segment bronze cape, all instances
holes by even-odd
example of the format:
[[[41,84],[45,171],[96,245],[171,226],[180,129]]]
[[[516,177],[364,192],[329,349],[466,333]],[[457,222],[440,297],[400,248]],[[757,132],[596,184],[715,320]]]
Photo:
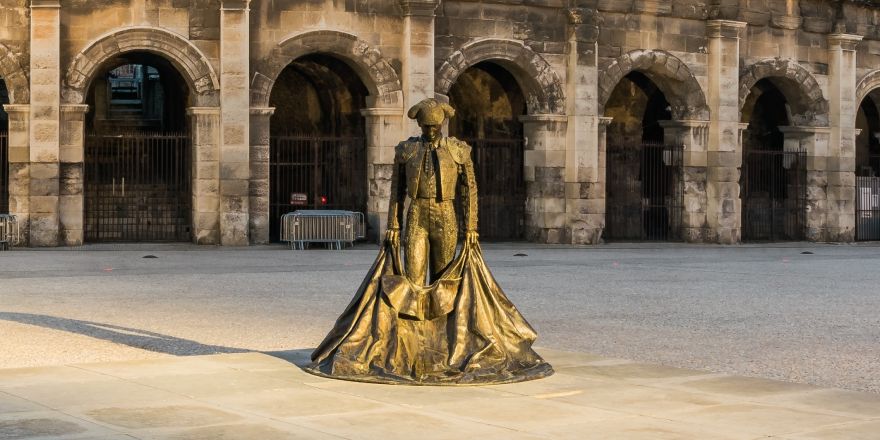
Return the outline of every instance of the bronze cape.
[[[484,263],[479,243],[464,241],[461,251],[439,280],[428,286],[414,285],[404,274],[398,246],[386,243],[352,301],[337,321],[333,329],[312,355],[312,363],[305,369],[315,375],[347,380],[378,383],[422,385],[467,385],[509,383],[535,379],[552,375],[554,369],[530,348],[537,335],[500,288]]]

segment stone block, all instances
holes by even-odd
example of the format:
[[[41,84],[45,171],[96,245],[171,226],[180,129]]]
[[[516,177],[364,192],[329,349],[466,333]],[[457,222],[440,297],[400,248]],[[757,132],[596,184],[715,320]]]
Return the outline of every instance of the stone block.
[[[249,244],[248,239],[248,217],[247,213],[222,213],[220,223],[221,227],[220,234],[221,244],[225,246],[246,246]]]
[[[59,225],[57,213],[31,212],[29,216],[29,228],[28,232],[29,236],[29,245],[35,247],[54,247],[59,245]]]
[[[250,176],[251,172],[250,165],[246,162],[224,162],[220,164],[219,178],[222,180],[247,180]]]
[[[220,179],[220,196],[239,196],[244,197],[248,195],[248,180],[244,179]]]

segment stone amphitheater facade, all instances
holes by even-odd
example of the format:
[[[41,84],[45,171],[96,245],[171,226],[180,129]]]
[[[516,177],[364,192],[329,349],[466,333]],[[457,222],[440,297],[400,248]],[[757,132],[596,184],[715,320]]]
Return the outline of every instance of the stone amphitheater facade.
[[[242,245],[266,243],[269,238],[269,148],[272,88],[285,67],[302,56],[319,53],[341,60],[353,70],[369,92],[363,114],[367,143],[368,217],[375,232],[383,230],[395,144],[418,129],[404,116],[409,106],[427,97],[445,98],[462,73],[480,62],[491,62],[509,71],[522,90],[528,111],[521,118],[524,139],[525,237],[539,243],[592,244],[600,242],[606,219],[606,129],[612,121],[604,108],[621,80],[635,71],[651,80],[668,100],[672,118],[663,124],[665,139],[684,145],[684,239],[691,242],[736,243],[741,240],[742,223],[739,179],[742,165],[743,109],[756,82],[770,78],[786,98],[792,123],[784,131],[787,145],[796,144],[807,151],[806,239],[820,241],[852,242],[855,222],[856,117],[860,103],[880,86],[880,11],[869,3],[811,0],[197,0],[0,0],[0,76],[8,89],[10,211],[18,217],[31,247],[83,244],[84,128],[89,86],[107,59],[131,52],[146,52],[163,58],[176,68],[189,90],[187,109],[193,152],[193,241],[201,244]]]

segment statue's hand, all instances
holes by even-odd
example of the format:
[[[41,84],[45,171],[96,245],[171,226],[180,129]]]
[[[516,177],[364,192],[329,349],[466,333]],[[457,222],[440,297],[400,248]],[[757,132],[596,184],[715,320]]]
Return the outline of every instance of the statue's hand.
[[[472,244],[478,244],[479,240],[479,234],[475,231],[467,231],[466,236],[465,238],[467,243]]]
[[[386,230],[385,242],[390,245],[395,246],[399,246],[399,238],[400,232],[398,228],[394,228]]]

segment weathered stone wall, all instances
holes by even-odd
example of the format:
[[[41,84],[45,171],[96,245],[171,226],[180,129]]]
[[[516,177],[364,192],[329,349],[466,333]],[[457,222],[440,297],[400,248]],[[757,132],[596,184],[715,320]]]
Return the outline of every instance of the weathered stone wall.
[[[166,58],[179,69],[190,91],[190,124],[194,133],[194,221],[196,242],[233,244],[265,243],[268,224],[268,147],[271,124],[269,97],[280,72],[296,58],[319,52],[347,63],[369,92],[362,113],[368,141],[368,216],[376,232],[383,231],[389,173],[395,143],[415,133],[416,126],[404,116],[408,106],[423,98],[447,94],[461,73],[479,62],[492,62],[509,71],[523,92],[528,114],[523,118],[528,236],[540,242],[599,243],[604,228],[606,183],[605,145],[608,140],[605,104],[624,76],[638,71],[654,82],[670,104],[672,121],[664,125],[667,140],[685,144],[685,236],[688,240],[730,243],[740,241],[741,211],[739,179],[742,165],[741,112],[756,82],[769,77],[780,88],[793,114],[786,147],[807,149],[809,178],[807,226],[809,239],[851,241],[853,225],[856,117],[861,100],[880,84],[880,8],[825,0],[377,0],[68,0],[0,0],[0,74],[9,90],[11,207],[26,225],[33,246],[82,243],[83,99],[102,62],[130,50],[149,51]]]

